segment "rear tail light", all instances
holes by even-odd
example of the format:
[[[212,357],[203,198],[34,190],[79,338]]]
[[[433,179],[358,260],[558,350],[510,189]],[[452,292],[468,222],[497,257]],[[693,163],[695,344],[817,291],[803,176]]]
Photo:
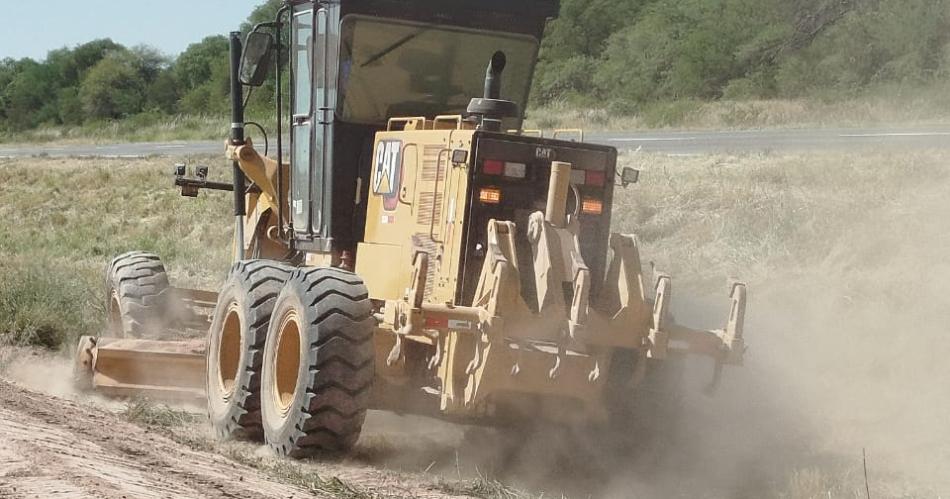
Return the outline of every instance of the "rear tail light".
[[[481,203],[488,204],[500,204],[502,199],[502,194],[500,189],[495,187],[486,187],[480,189],[479,194],[479,199]]]
[[[493,160],[486,160],[483,164],[483,173],[489,175],[502,175],[505,170],[505,164],[503,161]]]
[[[591,186],[604,187],[606,180],[606,172],[602,171],[586,171],[586,185]]]
[[[498,160],[485,160],[483,163],[482,172],[487,175],[502,175],[513,178],[522,179],[526,178],[527,174],[527,165],[523,163],[509,162]]]
[[[572,171],[571,180],[572,185],[583,185],[597,187],[603,187],[606,183],[606,171],[590,171],[577,169]]]
[[[603,212],[603,204],[602,200],[595,198],[584,198],[582,202],[582,213],[588,215],[601,215]]]

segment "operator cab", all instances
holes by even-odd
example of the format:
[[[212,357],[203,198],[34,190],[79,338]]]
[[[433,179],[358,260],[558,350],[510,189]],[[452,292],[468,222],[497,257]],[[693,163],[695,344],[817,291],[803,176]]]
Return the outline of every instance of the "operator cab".
[[[365,201],[368,195],[375,133],[386,130],[391,117],[433,117],[445,115],[480,115],[490,121],[490,130],[520,129],[546,20],[557,15],[559,0],[532,0],[513,2],[506,0],[340,0],[324,2],[288,0],[278,17],[278,23],[289,24],[289,39],[276,44],[288,56],[290,71],[290,165],[289,236],[296,250],[333,255],[334,262],[363,239],[366,214]],[[504,70],[492,84],[494,102],[486,99],[485,66],[489,60]],[[283,124],[288,117],[278,116]]]

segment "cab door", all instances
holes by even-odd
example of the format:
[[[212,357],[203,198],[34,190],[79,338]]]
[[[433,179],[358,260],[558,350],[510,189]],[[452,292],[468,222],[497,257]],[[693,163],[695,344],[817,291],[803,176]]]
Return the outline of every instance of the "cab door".
[[[291,133],[291,208],[294,231],[299,234],[310,234],[311,224],[313,197],[310,175],[312,165],[313,129],[313,57],[314,9],[308,5],[301,5],[294,8],[291,29],[292,112]]]

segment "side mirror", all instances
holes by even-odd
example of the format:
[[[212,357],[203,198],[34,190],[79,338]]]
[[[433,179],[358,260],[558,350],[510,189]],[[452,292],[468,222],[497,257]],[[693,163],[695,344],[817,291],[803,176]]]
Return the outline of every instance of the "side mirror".
[[[622,171],[621,176],[621,183],[624,188],[631,184],[635,184],[639,182],[640,171],[636,169],[628,167],[624,167]]]
[[[274,41],[273,37],[267,33],[254,31],[250,33],[247,37],[242,57],[239,74],[241,83],[246,86],[255,87],[260,87],[266,79],[270,70]]]

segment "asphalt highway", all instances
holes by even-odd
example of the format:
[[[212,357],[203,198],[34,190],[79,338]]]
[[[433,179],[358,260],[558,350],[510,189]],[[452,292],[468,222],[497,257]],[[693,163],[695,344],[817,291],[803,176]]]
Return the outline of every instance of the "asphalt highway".
[[[623,150],[636,150],[673,155],[691,155],[716,153],[793,152],[848,150],[867,148],[896,149],[919,149],[950,148],[950,125],[908,128],[801,129],[732,131],[660,131],[638,132],[592,132],[585,136],[585,141],[613,146]],[[83,145],[79,144],[62,144],[0,145],[0,158],[31,156],[72,157],[98,156],[103,157],[181,156],[223,153],[223,141],[198,141],[194,142],[162,142]]]

